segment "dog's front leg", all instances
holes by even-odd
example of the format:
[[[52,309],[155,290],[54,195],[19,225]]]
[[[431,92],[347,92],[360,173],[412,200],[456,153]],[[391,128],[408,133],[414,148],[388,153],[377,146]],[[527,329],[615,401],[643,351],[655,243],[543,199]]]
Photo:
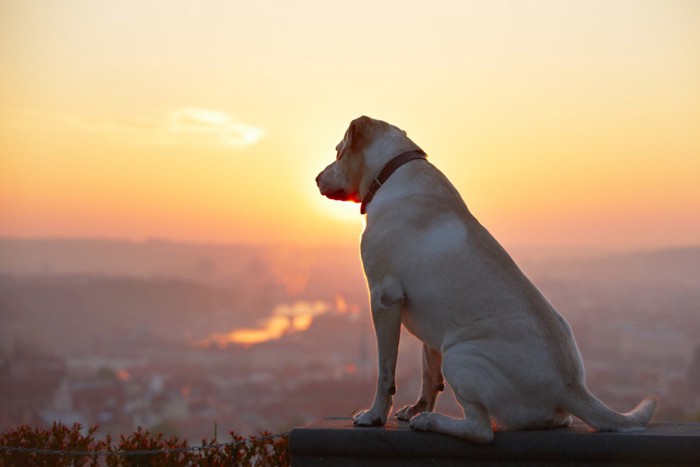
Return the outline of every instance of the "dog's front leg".
[[[385,424],[393,403],[393,395],[395,391],[395,373],[398,351],[401,321],[401,309],[404,299],[404,294],[397,279],[389,277],[370,290],[372,315],[378,346],[378,376],[374,401],[370,409],[359,412],[352,418],[355,424],[361,426],[380,426]]]
[[[442,355],[441,353],[425,344],[423,344],[423,356],[422,365],[423,369],[421,393],[417,401],[414,405],[402,407],[396,414],[398,419],[407,421],[417,414],[423,412],[431,412],[434,410],[440,391],[444,390],[444,379],[441,371]]]

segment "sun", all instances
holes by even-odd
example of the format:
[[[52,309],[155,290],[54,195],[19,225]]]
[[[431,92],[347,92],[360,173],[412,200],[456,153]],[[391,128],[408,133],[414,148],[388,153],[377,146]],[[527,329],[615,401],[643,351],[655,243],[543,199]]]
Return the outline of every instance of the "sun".
[[[364,224],[364,216],[360,212],[360,204],[354,202],[331,200],[317,193],[314,195],[314,205],[322,214],[337,220],[353,224]]]
[[[304,197],[308,200],[310,206],[322,217],[327,217],[336,221],[341,221],[345,223],[364,226],[364,216],[360,212],[360,204],[356,202],[332,200],[320,194],[319,190],[316,183],[307,183],[303,185]],[[302,180],[314,180],[317,175],[328,163],[326,155],[326,151],[318,150],[322,156],[310,158],[305,162],[303,171]]]

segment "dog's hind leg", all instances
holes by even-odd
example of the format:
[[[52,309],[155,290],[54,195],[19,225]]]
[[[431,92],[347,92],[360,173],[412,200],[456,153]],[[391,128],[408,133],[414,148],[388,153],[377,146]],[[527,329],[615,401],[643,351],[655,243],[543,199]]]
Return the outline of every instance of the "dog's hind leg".
[[[478,404],[469,404],[464,406],[465,414],[465,418],[461,419],[457,419],[433,412],[424,412],[420,413],[411,419],[409,423],[410,427],[419,431],[430,431],[445,434],[456,437],[483,444],[491,442],[494,435],[490,418],[487,411],[483,407]]]
[[[441,353],[425,344],[423,344],[423,351],[422,366],[423,370],[422,379],[422,387],[420,395],[416,403],[402,408],[396,413],[397,419],[408,421],[417,414],[421,412],[431,412],[434,410],[440,391],[444,390],[444,379],[441,371],[442,357]]]
[[[464,412],[464,419],[457,419],[431,412],[423,412],[418,414],[409,421],[409,426],[420,431],[431,431],[446,434],[479,443],[489,443],[493,438],[493,430],[489,412],[483,403],[482,391],[486,390],[489,375],[485,372],[479,372],[480,358],[471,358],[471,353],[468,345],[463,344],[448,349],[443,355],[442,370]]]

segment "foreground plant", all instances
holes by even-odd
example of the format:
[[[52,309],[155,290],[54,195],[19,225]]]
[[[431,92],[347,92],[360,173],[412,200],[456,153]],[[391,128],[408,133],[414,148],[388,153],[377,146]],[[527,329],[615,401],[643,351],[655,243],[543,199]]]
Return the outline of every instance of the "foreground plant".
[[[167,438],[161,433],[152,433],[140,427],[133,433],[127,436],[121,435],[118,444],[112,444],[112,438],[108,435],[105,440],[96,440],[97,426],[84,429],[78,422],[70,427],[55,421],[49,429],[33,428],[24,425],[0,435],[0,466],[18,466],[22,465],[43,466],[183,466],[196,465],[213,466],[234,465],[257,466],[286,466],[291,464],[288,435],[284,434],[275,435],[265,432],[259,436],[246,437],[230,432],[231,441],[220,443],[213,439],[203,440],[201,445],[189,447],[187,441],[172,437]]]

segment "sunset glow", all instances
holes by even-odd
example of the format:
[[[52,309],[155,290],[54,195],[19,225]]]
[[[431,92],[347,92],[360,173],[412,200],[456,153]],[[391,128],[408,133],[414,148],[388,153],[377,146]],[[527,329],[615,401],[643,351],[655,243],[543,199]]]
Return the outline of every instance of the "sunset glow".
[[[182,241],[293,245],[354,245],[363,227],[358,205],[322,199],[314,183],[315,175],[336,157],[334,149],[351,119],[364,114],[391,122],[408,132],[460,191],[471,209],[504,245],[593,246],[636,248],[697,244],[700,232],[700,3],[694,1],[526,2],[459,1],[406,3],[358,1],[352,8],[333,2],[209,2],[196,4],[178,1],[114,2],[7,0],[0,8],[0,236],[39,237],[165,238]],[[229,339],[248,343],[309,325],[307,318],[278,319]],[[303,260],[295,271],[278,268],[275,273],[290,294],[303,289],[307,272]]]
[[[257,328],[248,328],[236,329],[224,334],[215,334],[195,343],[200,347],[216,346],[223,348],[234,344],[248,346],[278,339],[284,335],[307,330],[315,317],[327,312],[329,308],[324,302],[297,302],[292,305],[280,305],[274,309],[271,316]]]

